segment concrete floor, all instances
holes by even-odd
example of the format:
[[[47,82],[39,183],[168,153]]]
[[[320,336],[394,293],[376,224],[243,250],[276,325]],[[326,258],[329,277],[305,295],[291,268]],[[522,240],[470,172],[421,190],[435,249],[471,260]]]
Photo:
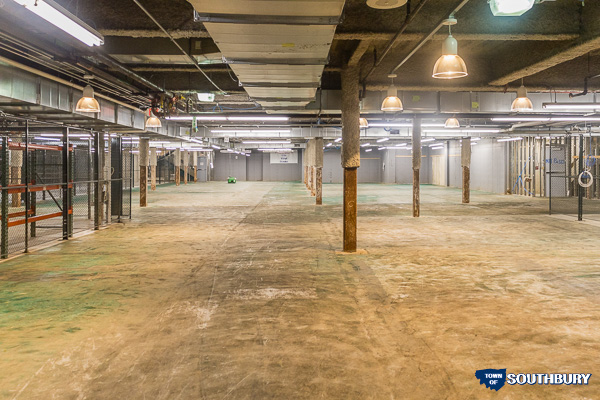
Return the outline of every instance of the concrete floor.
[[[460,190],[423,186],[421,219],[410,218],[411,186],[363,185],[359,187],[359,245],[368,255],[336,255],[341,245],[341,185],[324,185],[324,205],[318,208],[300,183],[216,183],[165,187],[150,194],[149,208],[134,211],[134,221],[0,264],[0,399],[317,399],[376,399],[599,398],[600,318],[599,227],[545,215],[548,203],[544,200],[473,192],[471,205],[460,205]],[[494,393],[479,384],[474,371],[489,368],[507,368],[509,373],[593,373],[590,386],[507,386]]]

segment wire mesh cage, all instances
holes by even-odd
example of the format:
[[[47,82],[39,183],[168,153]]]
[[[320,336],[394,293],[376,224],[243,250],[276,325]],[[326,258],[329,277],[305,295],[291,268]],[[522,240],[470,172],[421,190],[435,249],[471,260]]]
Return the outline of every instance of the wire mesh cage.
[[[80,232],[97,228],[114,220],[131,217],[131,199],[134,186],[133,175],[134,151],[138,144],[132,140],[124,143],[120,137],[59,125],[2,115],[0,119],[0,182],[1,186],[0,217],[1,222],[0,257],[6,258],[10,255],[59,239],[67,239]]]

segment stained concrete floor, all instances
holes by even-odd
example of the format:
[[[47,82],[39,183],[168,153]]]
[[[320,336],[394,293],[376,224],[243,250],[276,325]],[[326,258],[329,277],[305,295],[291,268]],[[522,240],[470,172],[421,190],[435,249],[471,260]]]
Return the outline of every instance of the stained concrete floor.
[[[0,398],[13,399],[380,399],[599,398],[600,318],[599,227],[545,215],[547,204],[545,200],[473,192],[472,205],[460,205],[460,190],[424,185],[422,218],[410,218],[411,187],[393,185],[359,185],[359,245],[368,255],[338,255],[341,242],[341,185],[324,185],[324,205],[318,208],[300,183],[218,183],[166,186],[150,194],[149,208],[134,211],[134,221],[0,264]],[[478,384],[476,369],[507,368],[509,373],[593,373],[590,386],[507,386],[495,393]]]

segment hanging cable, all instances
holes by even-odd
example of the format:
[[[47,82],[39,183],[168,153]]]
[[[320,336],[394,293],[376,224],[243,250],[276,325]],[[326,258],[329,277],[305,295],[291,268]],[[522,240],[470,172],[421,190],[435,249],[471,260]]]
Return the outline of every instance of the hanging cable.
[[[173,37],[150,13],[138,0],[132,0],[163,32],[184,55],[187,56],[194,65],[204,76],[218,91],[223,93],[227,93],[218,86],[202,69],[199,64],[197,60],[185,51],[177,42]]]

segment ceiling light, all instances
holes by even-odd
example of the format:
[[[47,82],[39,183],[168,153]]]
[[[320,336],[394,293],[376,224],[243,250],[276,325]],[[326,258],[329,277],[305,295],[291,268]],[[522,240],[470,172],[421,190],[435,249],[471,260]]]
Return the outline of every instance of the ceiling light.
[[[379,139],[378,138],[377,143],[380,143],[388,141],[390,139],[387,137]]]
[[[266,122],[275,121],[288,121],[290,117],[277,117],[255,116],[249,116],[247,117],[228,117],[226,118],[230,121],[262,121]]]
[[[89,46],[99,46],[104,44],[103,37],[97,32],[64,8],[53,1],[49,0],[13,0],[17,3],[23,6],[45,20],[77,39]]]
[[[492,121],[497,122],[546,122],[550,121],[550,117],[527,117],[523,116],[525,117],[495,117],[491,119]]]
[[[76,107],[76,112],[91,113],[100,113],[100,106],[98,102],[94,97],[94,92],[93,88],[89,85],[84,88],[82,98],[77,102]]]
[[[365,118],[359,118],[359,122],[360,128],[368,128],[369,126],[368,120]]]
[[[442,54],[435,64],[432,76],[438,79],[453,79],[465,77],[468,75],[466,64],[462,58],[458,55],[457,48],[457,42],[451,33],[451,25],[456,24],[456,20],[452,16],[443,23],[449,27],[449,35],[442,44]]]
[[[335,138],[334,142],[338,143],[342,141],[342,138],[341,137],[336,139]]]
[[[382,150],[386,149],[385,145],[384,147],[378,147],[378,150]]]
[[[330,143],[329,143],[325,146],[328,147],[330,147],[334,144]]]
[[[421,140],[422,143],[427,142],[435,141],[435,138],[426,138]]]
[[[257,150],[265,152],[285,153],[290,153],[294,151],[293,149],[287,149],[283,148],[279,149],[273,148],[260,148]]]
[[[513,102],[511,107],[511,111],[520,112],[524,112],[533,111],[533,105],[531,101],[527,96],[527,91],[525,87],[522,82],[522,85],[518,88],[517,93],[517,98]]]
[[[162,127],[162,124],[159,118],[154,115],[150,108],[149,112],[149,116],[146,120],[145,125],[146,129],[151,128],[158,128]]]
[[[399,112],[403,110],[403,105],[401,101],[397,95],[397,89],[394,84],[393,79],[398,76],[394,74],[391,74],[387,76],[392,79],[392,83],[388,89],[387,96],[382,103],[381,110],[385,112]]]
[[[365,152],[370,152],[373,150],[371,149],[366,149]]]
[[[445,134],[453,133],[451,134],[460,133],[498,133],[502,131],[501,129],[453,129],[452,131],[444,130],[430,129],[432,130],[424,130],[424,133],[447,133]]]
[[[499,139],[496,141],[501,142],[516,141],[523,140],[523,138],[521,137],[515,137],[513,138],[505,138]]]
[[[522,15],[533,7],[535,0],[490,0],[489,2],[491,10],[494,16],[518,16]]]
[[[291,144],[291,141],[244,141],[241,143],[246,144]]]
[[[211,93],[197,93],[198,100],[201,102],[213,102],[215,99],[215,94]]]
[[[460,124],[457,118],[453,117],[449,118],[448,118],[445,123],[445,128],[451,129],[460,128]]]
[[[359,146],[364,147],[370,146],[370,143],[366,143]]]
[[[367,0],[367,6],[377,9],[391,9],[400,7],[406,4],[408,0]]]
[[[548,109],[568,109],[589,110],[595,110],[600,109],[600,103],[543,103],[541,108]]]

